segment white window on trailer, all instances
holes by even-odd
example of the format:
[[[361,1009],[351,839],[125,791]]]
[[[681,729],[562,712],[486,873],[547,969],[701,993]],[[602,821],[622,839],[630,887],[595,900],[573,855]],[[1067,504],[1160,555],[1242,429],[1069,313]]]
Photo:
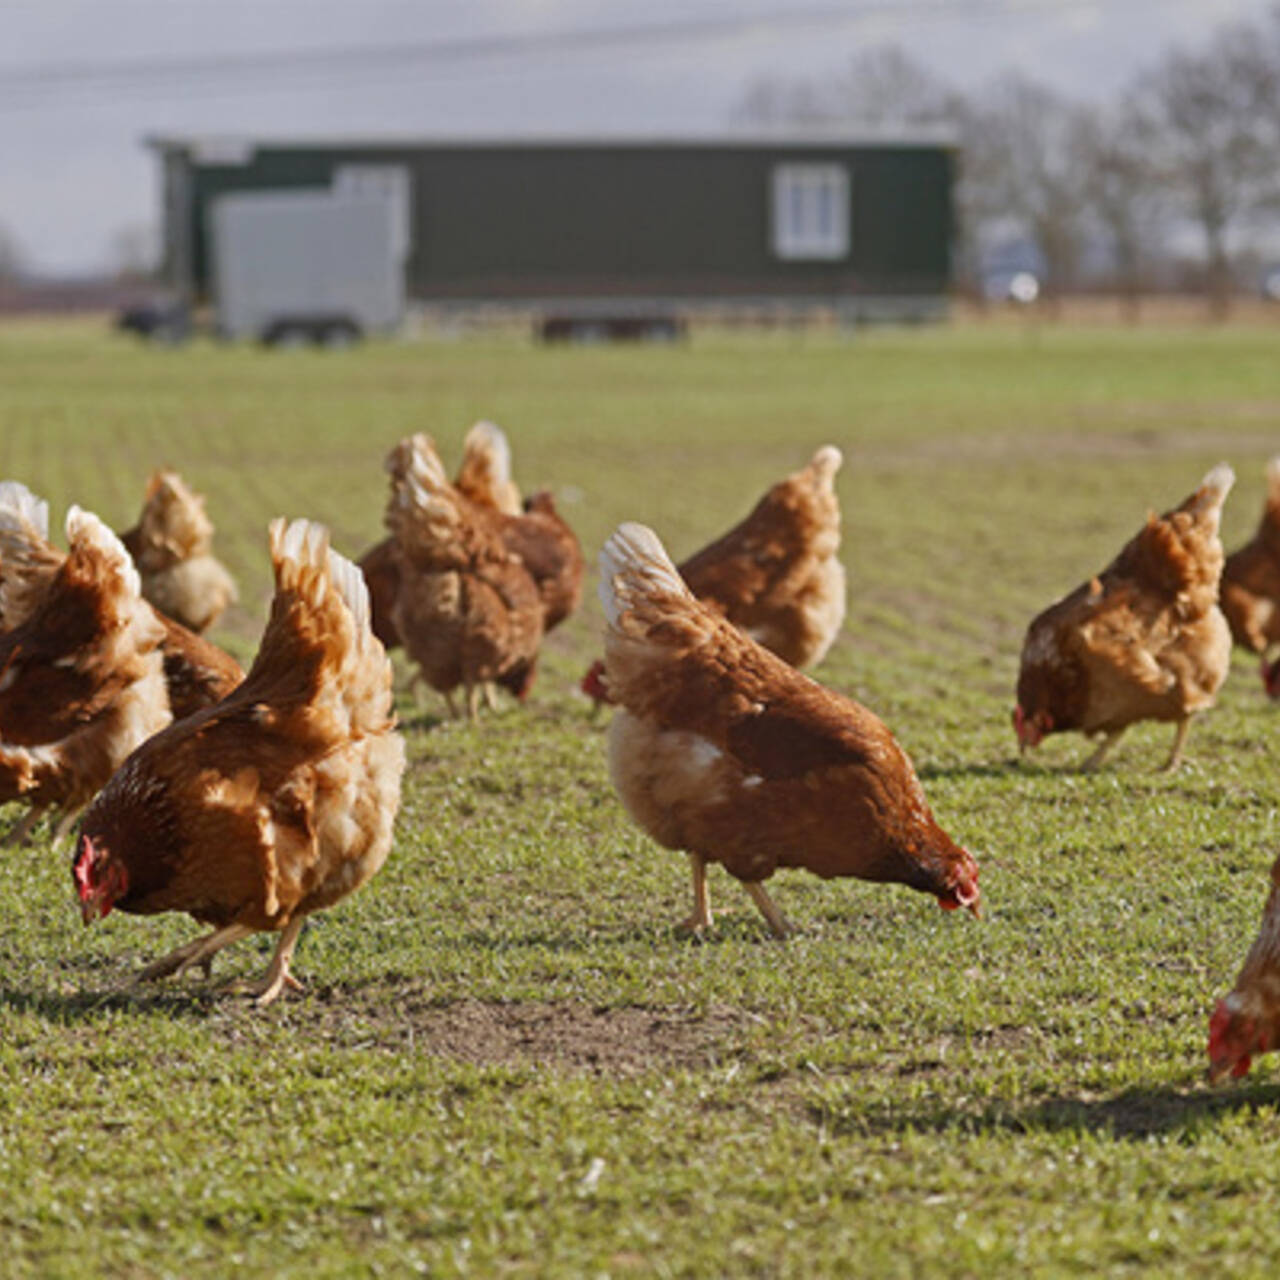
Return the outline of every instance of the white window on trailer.
[[[788,261],[814,260],[831,261],[846,258],[850,251],[850,177],[846,166],[832,163],[790,163],[776,166],[772,173],[772,250],[778,258]]]

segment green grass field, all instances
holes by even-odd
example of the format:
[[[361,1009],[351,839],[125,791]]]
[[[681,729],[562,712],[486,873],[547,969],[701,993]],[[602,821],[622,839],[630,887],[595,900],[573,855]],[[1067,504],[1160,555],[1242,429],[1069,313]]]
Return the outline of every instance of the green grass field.
[[[1103,565],[1151,509],[1175,504],[1223,457],[1240,475],[1224,519],[1228,547],[1249,536],[1261,505],[1264,460],[1280,449],[1280,333],[1266,330],[936,330],[858,335],[704,335],[670,348],[538,349],[513,337],[387,345],[331,355],[213,347],[152,351],[83,324],[0,327],[0,471],[50,498],[57,528],[73,500],[122,528],[134,519],[149,468],[170,463],[203,492],[243,598],[214,638],[251,657],[270,594],[265,525],[277,513],[328,521],[338,549],[356,555],[381,534],[384,451],[407,431],[431,431],[451,467],[470,421],[490,416],[508,430],[522,487],[553,486],[593,565],[585,607],[550,639],[532,699],[468,727],[400,695],[409,760],[394,852],[377,880],[307,929],[294,967],[309,989],[264,1011],[192,981],[121,993],[141,964],[198,931],[190,919],[112,917],[83,930],[64,857],[42,836],[0,863],[0,1274],[42,1276],[638,1275],[681,1276],[1264,1275],[1280,1256],[1280,1059],[1261,1059],[1248,1079],[1212,1090],[1203,1082],[1207,1017],[1253,939],[1278,838],[1280,710],[1267,706],[1253,660],[1240,655],[1216,709],[1193,726],[1183,771],[1158,775],[1173,729],[1138,727],[1096,776],[1075,771],[1090,748],[1078,737],[1055,738],[1020,766],[1009,720],[1022,629],[1035,611]],[[625,817],[606,777],[603,731],[574,686],[600,645],[594,552],[621,519],[650,522],[680,558],[745,513],[763,488],[829,441],[839,444],[850,606],[845,632],[817,676],[876,709],[912,754],[940,822],[981,860],[986,918],[951,915],[906,889],[782,873],[770,890],[803,933],[775,944],[742,889],[713,867],[714,936],[699,945],[672,928],[689,910],[686,860],[651,844]],[[222,976],[265,968],[272,939],[226,952]]]

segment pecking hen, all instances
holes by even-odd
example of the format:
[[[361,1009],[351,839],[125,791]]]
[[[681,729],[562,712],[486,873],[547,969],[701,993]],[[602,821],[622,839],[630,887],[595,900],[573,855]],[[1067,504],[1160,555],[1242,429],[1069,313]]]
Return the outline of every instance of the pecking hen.
[[[1211,1017],[1208,1050],[1210,1061],[1210,1078],[1215,1081],[1228,1074],[1237,1077],[1247,1074],[1253,1056],[1280,1048],[1280,859],[1276,859],[1270,871],[1271,888],[1264,910],[1258,935],[1246,958],[1233,990],[1219,1001]]]
[[[624,523],[602,550],[600,593],[606,616],[606,673],[617,709],[609,730],[609,768],[614,783],[631,816],[661,845],[690,854],[695,906],[686,926],[698,932],[712,923],[706,883],[706,863],[719,862],[743,884],[775,934],[782,936],[788,928],[762,884],[780,867],[800,867],[826,878],[841,876],[900,883],[935,896],[944,908],[968,907],[978,915],[980,900],[977,862],[937,825],[908,757],[880,719],[856,702],[821,686],[736,629],[715,609],[695,599],[650,529]]]
[[[1211,707],[1229,669],[1231,634],[1217,601],[1223,555],[1218,533],[1222,506],[1235,478],[1230,466],[1220,463],[1179,507],[1159,517],[1154,515],[1103,572],[1039,614],[1029,625],[1023,645],[1013,722],[1022,752],[1037,745],[1047,735],[1068,730],[1103,739],[1083,767],[1096,769],[1129,725],[1142,720],[1174,721],[1177,727],[1166,770],[1178,766],[1192,715]]]
[[[405,753],[391,710],[391,667],[384,650],[370,630],[367,592],[356,566],[329,550],[327,530],[306,520],[269,527],[277,591],[258,655],[244,683],[227,698],[148,740],[124,762],[83,818],[72,869],[86,925],[116,908],[139,915],[183,910],[214,930],[147,966],[139,980],[159,978],[208,961],[222,947],[257,931],[281,935],[270,968],[256,992],[263,1005],[296,983],[289,974],[292,955],[304,918],[355,891],[380,868],[390,848]]]

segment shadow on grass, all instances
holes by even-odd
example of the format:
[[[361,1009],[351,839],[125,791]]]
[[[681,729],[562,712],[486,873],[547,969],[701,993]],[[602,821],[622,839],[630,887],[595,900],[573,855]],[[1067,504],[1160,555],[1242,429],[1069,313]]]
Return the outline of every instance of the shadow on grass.
[[[977,1112],[895,1110],[887,1113],[847,1114],[843,1109],[811,1104],[810,1118],[828,1130],[840,1129],[865,1135],[885,1135],[905,1132],[979,1134],[1090,1133],[1119,1140],[1140,1141],[1153,1137],[1180,1135],[1192,1140],[1218,1117],[1238,1111],[1280,1105],[1280,1084],[1242,1083],[1230,1087],[1195,1089],[1162,1088],[1129,1090],[1111,1097],[1096,1099],[1050,1098],[1030,1106],[1016,1107],[998,1104]]]
[[[445,724],[450,722],[447,716],[429,711],[415,711],[410,714],[401,714],[398,718],[398,727],[403,731],[421,731],[426,732],[434,730]]]
[[[932,779],[987,778],[1003,778],[1025,776],[1048,776],[1062,772],[1036,764],[1030,765],[1014,757],[1006,760],[944,766],[936,765],[926,765],[918,769],[918,775],[923,782]]]
[[[747,928],[722,927],[718,924],[708,934],[695,936],[671,924],[640,924],[594,925],[584,930],[580,923],[566,923],[561,929],[549,924],[517,933],[505,933],[484,929],[474,929],[460,935],[457,942],[462,947],[491,954],[540,950],[566,954],[578,954],[597,951],[601,947],[622,947],[641,943],[660,950],[721,944],[745,936],[755,936],[762,931],[750,920]]]
[[[169,1017],[203,1021],[219,1002],[219,993],[210,989],[163,989],[123,986],[101,990],[88,990],[67,994],[0,987],[0,1008],[17,1013],[33,1014],[47,1021],[65,1025],[94,1020],[105,1013],[127,1012],[142,1015],[162,1013]]]

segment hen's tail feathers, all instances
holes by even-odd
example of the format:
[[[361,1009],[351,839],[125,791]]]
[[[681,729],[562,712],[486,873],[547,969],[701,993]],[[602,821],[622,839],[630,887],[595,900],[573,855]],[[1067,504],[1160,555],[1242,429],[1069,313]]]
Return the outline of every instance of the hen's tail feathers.
[[[835,475],[839,470],[843,461],[843,456],[840,450],[832,445],[824,445],[815,453],[808,466],[818,481],[828,487],[833,484]]]
[[[24,485],[16,481],[2,481],[0,485],[0,536],[16,535],[28,539],[48,540],[48,503],[38,498]],[[7,554],[7,545],[3,554]]]
[[[1280,499],[1280,455],[1276,455],[1269,460],[1266,467],[1266,479],[1269,498],[1273,501]]]
[[[278,596],[291,593],[323,622],[319,633],[274,611],[267,632],[279,627],[269,647],[266,635],[259,655],[272,648],[275,661],[289,661],[290,651],[300,643],[308,647],[323,644],[328,696],[313,688],[306,696],[343,709],[339,734],[381,732],[391,723],[391,665],[382,646],[372,632],[369,594],[359,567],[330,548],[328,528],[312,520],[276,518],[268,528]]]
[[[1223,462],[1218,464],[1208,472],[1195,492],[1186,502],[1183,509],[1195,516],[1206,518],[1216,532],[1219,523],[1222,506],[1236,479],[1234,471],[1228,463]]]
[[[0,629],[13,629],[29,618],[37,609],[65,556],[48,541],[48,504],[37,498],[22,484],[12,481],[0,482]]]
[[[118,537],[99,517],[73,504],[66,517],[66,534],[70,554],[74,555],[82,549],[91,549],[99,553],[116,577],[126,596],[141,599],[141,581],[133,560]]]
[[[508,514],[516,514],[509,510],[509,496],[512,490],[512,473],[511,450],[505,433],[496,424],[482,419],[473,424],[464,438],[463,457],[458,476],[458,487],[466,493],[483,495],[484,500]]]
[[[278,590],[298,590],[316,609],[322,606],[330,587],[336,590],[351,616],[358,644],[371,634],[369,594],[362,574],[356,565],[329,547],[329,530],[319,522],[296,518],[291,523],[280,517],[272,521],[269,530],[271,550]]]
[[[617,628],[624,614],[640,606],[663,602],[693,600],[692,595],[654,532],[644,525],[627,521],[606,542],[600,554],[601,581],[599,587],[599,596],[610,627]]]
[[[399,539],[432,547],[451,543],[464,520],[458,504],[459,496],[450,482],[430,436],[420,433],[402,442],[392,454],[397,454],[395,467],[388,466],[392,473],[392,492],[386,515],[386,523],[393,534]]]

